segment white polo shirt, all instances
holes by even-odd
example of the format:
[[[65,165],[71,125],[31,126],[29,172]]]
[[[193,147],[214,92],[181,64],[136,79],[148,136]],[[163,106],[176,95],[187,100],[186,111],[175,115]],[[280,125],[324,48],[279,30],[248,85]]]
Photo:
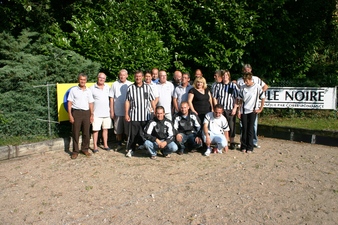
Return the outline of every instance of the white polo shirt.
[[[150,86],[153,92],[155,98],[158,98],[159,96],[157,84],[156,84],[152,82],[150,84],[146,83],[144,83]]]
[[[97,84],[96,82],[95,84],[90,87],[94,100],[94,117],[110,117],[109,97],[109,94],[110,90],[108,85],[106,84],[105,83],[103,89],[100,89]]]
[[[127,80],[123,83],[119,80],[113,83],[111,88],[110,91],[109,97],[113,98],[114,100],[114,112],[115,116],[125,116],[125,106],[126,96],[128,88],[128,86],[132,84],[133,83]]]
[[[93,103],[94,101],[91,90],[90,89],[86,87],[86,88],[87,89],[83,90],[78,86],[76,86],[71,88],[67,99],[68,101],[72,102],[72,108],[75,109],[85,110],[89,110],[89,103]]]
[[[165,110],[165,113],[170,113],[171,115],[171,105],[174,88],[174,85],[170,82],[166,81],[164,84],[160,83],[157,84],[159,99],[157,106],[163,106]]]

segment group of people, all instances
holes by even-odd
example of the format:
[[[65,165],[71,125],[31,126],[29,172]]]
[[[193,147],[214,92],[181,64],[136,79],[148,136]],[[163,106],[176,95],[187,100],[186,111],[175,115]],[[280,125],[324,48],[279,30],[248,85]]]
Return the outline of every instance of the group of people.
[[[123,141],[127,138],[126,149],[126,156],[131,158],[136,148],[145,148],[149,153],[151,159],[156,159],[158,153],[165,157],[170,157],[172,152],[176,152],[181,155],[186,151],[195,152],[204,145],[206,149],[203,155],[208,156],[214,151],[220,153],[228,150],[228,142],[230,142],[229,148],[234,150],[236,145],[234,141],[236,117],[240,118],[241,124],[241,138],[240,151],[251,153],[254,147],[259,147],[257,143],[257,114],[263,110],[267,85],[259,78],[251,74],[251,65],[247,64],[243,66],[243,76],[236,81],[232,81],[229,70],[216,70],[214,76],[215,82],[209,89],[200,69],[195,71],[195,80],[191,83],[189,73],[183,73],[179,71],[174,72],[172,81],[168,81],[166,71],[155,68],[147,72],[138,71],[134,72],[134,83],[127,80],[128,76],[127,70],[123,69],[119,72],[118,79],[109,87],[105,82],[107,76],[103,73],[99,73],[95,84],[89,88],[86,87],[87,76],[81,72],[78,76],[78,85],[70,90],[68,98],[68,109],[69,119],[72,124],[73,152],[70,157],[75,160],[80,152],[79,145],[80,130],[82,133],[81,152],[89,157],[90,124],[92,123],[93,139],[93,153],[98,153],[98,133],[102,128],[103,149],[109,151],[108,140],[108,129],[114,127],[114,131],[118,145],[117,150],[121,150]]]

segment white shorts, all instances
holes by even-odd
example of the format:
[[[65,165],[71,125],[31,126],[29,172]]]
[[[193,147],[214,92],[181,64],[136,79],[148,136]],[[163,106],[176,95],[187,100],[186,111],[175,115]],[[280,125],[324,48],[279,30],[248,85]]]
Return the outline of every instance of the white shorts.
[[[94,120],[92,124],[92,129],[93,131],[97,131],[101,130],[101,126],[102,128],[103,129],[111,129],[112,127],[112,121],[110,117],[94,117]]]

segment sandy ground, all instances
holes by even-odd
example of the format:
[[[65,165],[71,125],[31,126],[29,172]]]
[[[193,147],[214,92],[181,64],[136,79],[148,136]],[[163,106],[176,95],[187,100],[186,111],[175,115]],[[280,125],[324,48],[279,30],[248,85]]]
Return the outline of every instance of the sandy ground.
[[[171,158],[160,157],[156,160],[150,160],[144,151],[140,151],[132,158],[126,158],[123,152],[106,152],[102,150],[88,159],[83,155],[72,161],[63,150],[1,162],[0,224],[206,224],[338,224],[338,163],[337,158],[338,148],[265,138],[260,138],[261,149],[256,149],[253,154],[245,154],[236,150],[230,151],[226,154],[213,154],[207,158],[198,153],[192,153],[181,155],[173,154]]]

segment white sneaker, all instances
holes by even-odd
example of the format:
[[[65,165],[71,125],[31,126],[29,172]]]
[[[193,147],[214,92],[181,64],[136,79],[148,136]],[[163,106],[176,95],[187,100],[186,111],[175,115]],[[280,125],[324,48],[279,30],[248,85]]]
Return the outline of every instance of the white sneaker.
[[[128,153],[127,151],[126,157],[132,157],[133,153],[133,151],[132,150],[128,150]]]
[[[254,144],[254,147],[257,148],[261,148],[261,146],[257,144]]]
[[[209,147],[204,154],[205,156],[209,156],[211,152],[211,149]]]
[[[217,149],[217,153],[222,154],[222,152],[223,154],[222,149]]]

